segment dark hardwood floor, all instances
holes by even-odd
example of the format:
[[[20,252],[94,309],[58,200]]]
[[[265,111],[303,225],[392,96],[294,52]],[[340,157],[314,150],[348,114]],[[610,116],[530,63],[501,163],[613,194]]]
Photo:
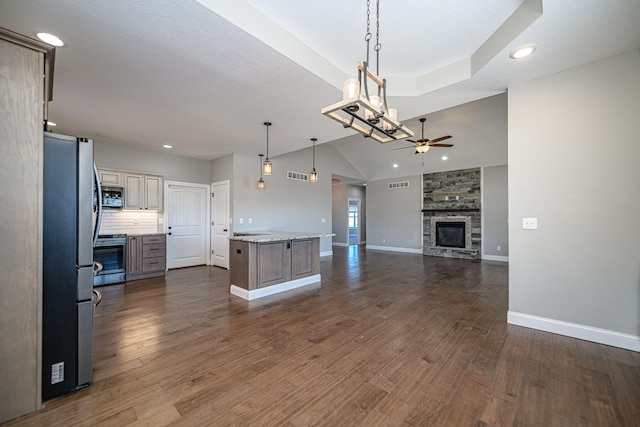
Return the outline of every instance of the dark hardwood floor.
[[[48,403],[42,410],[13,421],[7,425],[64,426],[105,425],[160,425],[415,426],[636,426],[640,424],[640,354],[628,351],[506,324],[508,293],[508,264],[493,262],[448,259],[353,248],[334,248],[334,256],[321,261],[322,287],[247,302],[229,294],[228,271],[210,266],[170,271],[165,278],[155,278],[102,288],[104,298],[94,318],[94,382],[90,387]]]

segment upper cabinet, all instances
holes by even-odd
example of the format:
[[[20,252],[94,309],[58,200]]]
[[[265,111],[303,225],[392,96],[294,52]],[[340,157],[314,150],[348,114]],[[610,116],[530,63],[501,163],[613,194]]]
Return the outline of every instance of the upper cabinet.
[[[153,210],[162,211],[163,207],[163,177],[156,175],[146,175],[126,172],[123,174],[125,199],[124,210]]]
[[[124,188],[124,200],[123,209],[128,210],[152,210],[163,211],[163,177],[159,175],[145,174],[120,170],[99,168],[98,171],[100,177],[101,185],[106,186],[120,186]]]
[[[100,180],[101,185],[108,186],[123,186],[123,174],[121,171],[101,169],[98,169]]]

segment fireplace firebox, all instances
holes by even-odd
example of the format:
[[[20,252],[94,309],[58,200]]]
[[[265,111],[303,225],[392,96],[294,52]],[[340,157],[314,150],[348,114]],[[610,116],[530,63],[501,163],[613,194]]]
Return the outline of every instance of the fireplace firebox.
[[[436,222],[436,246],[458,248],[465,248],[466,238],[465,222]]]

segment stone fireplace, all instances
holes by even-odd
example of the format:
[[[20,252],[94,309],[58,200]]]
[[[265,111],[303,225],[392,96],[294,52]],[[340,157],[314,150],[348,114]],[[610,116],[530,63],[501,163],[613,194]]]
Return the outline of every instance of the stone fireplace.
[[[433,256],[475,259],[480,257],[482,229],[481,231],[481,217],[480,168],[425,174],[423,180],[423,254]]]

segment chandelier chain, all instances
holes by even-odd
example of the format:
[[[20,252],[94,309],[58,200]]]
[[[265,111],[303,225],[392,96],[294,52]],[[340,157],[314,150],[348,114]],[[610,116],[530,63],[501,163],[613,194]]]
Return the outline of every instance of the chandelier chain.
[[[365,35],[365,40],[367,45],[366,54],[366,61],[368,65],[369,63],[369,59],[370,43],[369,43],[372,37],[372,35],[370,31],[370,0],[367,0],[367,31]]]

